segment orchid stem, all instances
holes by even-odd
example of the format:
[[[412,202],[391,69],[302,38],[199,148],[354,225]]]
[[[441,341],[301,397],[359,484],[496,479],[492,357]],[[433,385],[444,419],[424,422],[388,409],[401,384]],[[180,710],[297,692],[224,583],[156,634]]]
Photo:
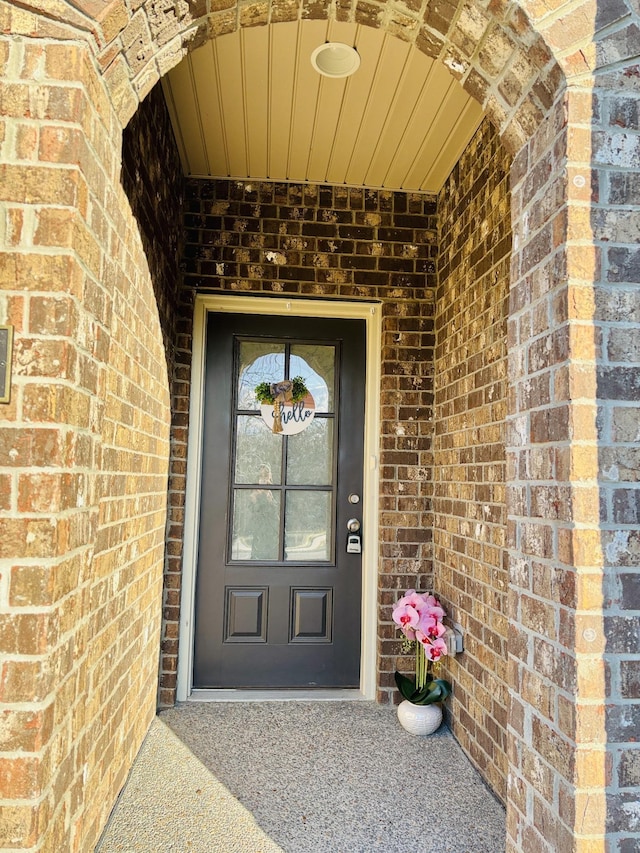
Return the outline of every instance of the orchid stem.
[[[422,690],[426,683],[426,676],[427,666],[426,657],[423,645],[417,640],[416,659],[416,690]]]

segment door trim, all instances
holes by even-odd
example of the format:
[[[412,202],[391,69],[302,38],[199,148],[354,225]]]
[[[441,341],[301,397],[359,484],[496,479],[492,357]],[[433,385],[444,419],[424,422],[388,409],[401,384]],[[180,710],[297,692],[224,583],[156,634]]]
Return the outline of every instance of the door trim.
[[[366,329],[366,375],[364,456],[363,463],[364,485],[363,491],[362,616],[360,697],[375,700],[376,688],[377,585],[378,551],[379,437],[379,413],[381,370],[381,303],[327,302],[318,300],[202,294],[196,296],[194,310],[193,343],[185,508],[181,605],[177,681],[177,701],[187,701],[192,693],[195,595],[200,504],[207,315],[211,312],[224,313],[364,320]],[[306,697],[312,699],[314,694],[310,690]],[[274,691],[268,691],[272,699]]]

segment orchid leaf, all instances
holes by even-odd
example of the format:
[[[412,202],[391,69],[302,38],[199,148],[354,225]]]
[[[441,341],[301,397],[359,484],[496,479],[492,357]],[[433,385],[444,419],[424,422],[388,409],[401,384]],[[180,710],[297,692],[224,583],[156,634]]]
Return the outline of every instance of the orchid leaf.
[[[439,687],[443,701],[451,695],[452,689],[451,683],[444,679],[434,679],[434,683]]]
[[[409,677],[405,676],[398,672],[395,672],[395,679],[397,687],[403,698],[413,701],[411,697],[415,694],[416,691],[414,682]]]
[[[432,692],[430,684],[428,685],[420,691],[416,691],[414,695],[411,700],[415,704],[429,704],[434,700],[429,698]]]
[[[447,681],[443,679],[436,679],[429,675],[425,686],[421,689],[416,689],[414,681],[408,677],[396,672],[395,677],[396,683],[401,694],[404,698],[417,705],[425,705],[444,702],[451,693],[451,684]]]

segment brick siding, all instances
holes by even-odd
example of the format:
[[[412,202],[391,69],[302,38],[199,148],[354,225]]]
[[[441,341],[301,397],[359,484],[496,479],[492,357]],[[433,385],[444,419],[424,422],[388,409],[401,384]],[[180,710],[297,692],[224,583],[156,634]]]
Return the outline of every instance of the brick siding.
[[[183,224],[184,178],[168,112],[160,86],[156,86],[149,94],[123,132],[122,145],[122,184],[138,226],[157,302],[167,360],[169,375],[173,375],[177,338],[177,320],[181,279],[179,262],[183,249]]]
[[[185,222],[184,289],[184,334],[179,336],[181,352],[190,357],[189,322],[195,292],[259,293],[380,300],[383,304],[380,467],[381,475],[380,518],[379,634],[378,643],[380,678],[378,700],[384,702],[393,701],[393,677],[400,648],[396,629],[390,622],[390,606],[400,591],[413,586],[432,588],[431,498],[432,480],[431,425],[433,398],[434,297],[436,280],[437,227],[435,197],[428,195],[316,185],[196,180],[187,181]],[[175,699],[176,657],[172,654],[163,657],[161,699],[170,705]],[[165,635],[177,636],[179,612],[176,606],[165,619]],[[171,567],[171,589],[180,590],[180,562],[177,558]],[[180,411],[188,411],[188,387],[180,381]],[[170,502],[181,508],[185,498],[176,493]]]
[[[512,202],[514,210],[514,247],[508,331],[511,392],[507,446],[508,490],[508,547],[510,551],[509,664],[511,670],[509,728],[512,747],[507,828],[509,849],[572,849],[573,818],[569,813],[575,808],[577,775],[576,754],[577,661],[573,642],[562,628],[576,607],[576,574],[567,545],[575,530],[571,480],[582,479],[571,467],[571,407],[569,401],[569,320],[565,306],[566,268],[561,236],[567,213],[560,187],[565,166],[565,149],[559,141],[565,133],[562,117],[562,103],[552,112],[532,145],[520,152],[512,167]],[[589,464],[588,450],[581,446],[574,449]]]
[[[174,703],[177,666],[181,566],[186,478],[186,458],[190,349],[185,348],[183,330],[190,341],[191,313],[183,307],[180,263],[183,251],[184,233],[184,177],[162,89],[159,85],[151,91],[123,132],[123,160],[122,183],[139,227],[158,307],[172,394],[170,468],[169,475],[165,559],[162,610],[161,673],[158,688],[158,703],[163,706]]]
[[[596,417],[602,576],[590,569],[579,587],[579,608],[590,612],[581,615],[576,631],[580,649],[599,663],[598,680],[589,695],[587,678],[583,683],[584,705],[604,699],[606,713],[601,748],[609,754],[600,757],[598,775],[589,779],[592,785],[599,780],[606,789],[606,818],[612,849],[624,853],[640,848],[640,824],[638,817],[640,782],[640,551],[640,356],[638,324],[640,320],[640,222],[639,197],[640,138],[638,131],[640,65],[635,61],[620,77],[612,72],[604,76],[592,109],[595,124],[593,162],[597,175],[597,200],[589,215],[597,250],[595,301],[593,313],[595,328],[583,336],[581,356],[591,356],[594,348],[600,358],[595,380],[598,405]],[[603,661],[597,661],[600,649],[589,641],[592,631],[604,628]],[[629,23],[616,37],[637,39],[640,28]],[[581,746],[580,767],[587,764],[589,747]],[[590,733],[586,725],[581,733],[583,743],[588,742]],[[589,791],[582,791],[581,804],[588,801]],[[635,157],[630,157],[625,147],[635,148]]]
[[[600,760],[598,778],[606,789],[606,823],[614,838],[613,849],[624,853],[640,848],[640,823],[637,818],[640,787],[640,565],[640,336],[638,328],[640,321],[640,175],[637,155],[640,151],[638,79],[640,68],[637,63],[627,68],[615,88],[609,88],[612,78],[602,80],[607,89],[598,93],[600,125],[594,129],[594,165],[598,167],[597,200],[589,219],[598,251],[599,264],[593,317],[595,326],[589,338],[589,356],[595,347],[600,359],[596,380],[598,404],[596,421],[598,448],[599,505],[602,536],[603,576],[590,571],[581,592],[580,605],[592,611],[577,627],[585,641],[603,607],[604,652],[596,683],[585,696],[585,701],[605,699],[605,738],[607,754]],[[600,650],[585,642],[587,652],[596,656]],[[634,160],[624,149],[628,144],[637,152]]]
[[[0,844],[57,851],[92,849],[154,711],[168,453],[168,398],[166,360],[149,267],[119,179],[121,131],[160,77],[192,48],[225,31],[305,16],[377,26],[444,63],[486,110],[514,158],[510,176],[514,244],[507,330],[509,385],[506,439],[507,539],[509,562],[507,851],[630,853],[638,847],[638,562],[636,497],[638,272],[637,225],[640,148],[637,126],[639,10],[628,0],[582,4],[409,3],[210,2],[176,3],[31,0],[18,4],[0,0],[1,149],[0,319],[16,326],[14,396],[2,408],[0,532],[0,615],[3,650],[0,690],[4,736],[1,772],[12,780]],[[429,283],[415,315],[414,284],[405,300],[386,294],[385,346],[398,347],[394,335],[420,333],[418,364],[428,366],[435,304]],[[417,446],[385,466],[404,482],[417,482],[423,508],[430,494],[429,451]],[[308,288],[337,286],[337,296],[379,284],[352,281],[344,263],[300,280]],[[394,390],[410,384],[416,361],[385,375],[389,428],[406,415]],[[186,383],[190,319],[177,318],[176,371]],[[235,292],[260,286],[247,261],[237,258],[238,269],[220,285]],[[297,279],[270,272],[263,290],[287,293]],[[419,564],[431,579],[431,547],[420,541]],[[413,576],[397,553],[394,582]],[[360,273],[381,273],[379,260],[364,258]],[[187,397],[175,391],[176,412]],[[174,431],[174,455],[184,448]],[[330,209],[344,210],[336,194]]]
[[[490,122],[485,122],[473,138],[439,195],[440,248],[436,310],[434,477],[434,559],[435,585],[449,614],[464,628],[465,653],[444,665],[455,687],[449,720],[453,733],[502,800],[506,798],[507,647],[507,614],[508,570],[506,555],[505,457],[505,423],[507,400],[507,350],[506,333],[511,245],[511,209],[508,182],[510,160]]]
[[[154,714],[162,589],[169,409],[167,371],[156,305],[145,254],[118,179],[120,128],[85,47],[26,38],[0,41],[0,85],[13,96],[3,101],[0,194],[3,203],[0,320],[16,326],[11,404],[1,406],[0,475],[3,485],[0,515],[0,712],[2,716],[2,797],[1,848],[61,851],[92,851]],[[40,104],[38,119],[28,105]]]

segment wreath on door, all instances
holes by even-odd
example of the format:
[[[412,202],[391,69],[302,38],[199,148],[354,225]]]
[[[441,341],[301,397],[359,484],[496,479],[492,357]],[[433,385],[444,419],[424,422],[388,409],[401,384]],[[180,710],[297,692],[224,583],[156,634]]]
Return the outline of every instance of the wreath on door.
[[[297,376],[292,379],[285,379],[274,383],[264,382],[258,384],[255,389],[255,396],[262,405],[273,405],[273,421],[272,432],[277,433],[283,433],[282,418],[283,406],[299,403],[309,397],[311,409],[313,409],[313,399],[301,376]],[[310,413],[311,420],[313,415]]]

